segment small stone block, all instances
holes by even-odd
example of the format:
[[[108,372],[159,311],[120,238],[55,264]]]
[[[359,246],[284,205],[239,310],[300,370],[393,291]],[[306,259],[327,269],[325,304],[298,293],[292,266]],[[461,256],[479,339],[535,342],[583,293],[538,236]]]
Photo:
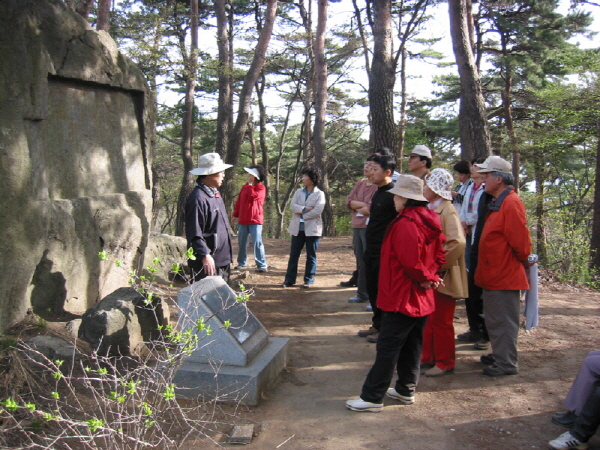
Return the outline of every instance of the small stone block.
[[[240,425],[234,426],[233,430],[229,438],[228,443],[231,444],[247,444],[251,443],[254,431],[254,424],[248,424],[246,425]]]

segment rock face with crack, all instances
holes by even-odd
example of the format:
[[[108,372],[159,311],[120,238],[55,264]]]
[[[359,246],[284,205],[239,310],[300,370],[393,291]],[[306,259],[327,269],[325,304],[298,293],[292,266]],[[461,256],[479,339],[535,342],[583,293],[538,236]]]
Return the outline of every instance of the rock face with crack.
[[[118,50],[115,43],[107,33],[93,31],[84,20],[57,0],[3,0],[0,4],[0,191],[0,310],[0,331],[22,319],[28,308],[41,315],[71,312],[80,313],[119,287],[128,284],[129,271],[143,266],[151,215],[151,151],[153,144],[153,102],[141,71]],[[100,261],[98,252],[105,252],[108,260]]]

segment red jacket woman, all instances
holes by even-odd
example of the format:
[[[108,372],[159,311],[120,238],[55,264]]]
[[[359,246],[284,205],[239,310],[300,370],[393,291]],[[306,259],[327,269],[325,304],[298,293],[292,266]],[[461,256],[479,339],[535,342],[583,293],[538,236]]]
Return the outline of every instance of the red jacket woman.
[[[384,396],[390,397],[405,405],[412,404],[419,376],[420,359],[424,330],[427,318],[434,308],[433,290],[438,287],[439,279],[437,272],[445,261],[443,245],[445,239],[438,214],[427,208],[427,201],[423,194],[423,180],[411,175],[400,175],[394,187],[387,192],[394,195],[394,204],[398,215],[387,228],[382,246],[378,293],[376,306],[383,311],[378,335],[375,361],[363,385],[360,397],[348,400],[345,406],[354,411],[378,412],[382,410]],[[397,377],[394,387],[390,387],[395,368]]]
[[[263,207],[266,196],[266,188],[262,183],[258,182],[252,185],[247,183],[243,186],[240,192],[234,208],[233,217],[238,218],[238,224],[245,225],[263,224],[264,220],[264,209]]]
[[[438,215],[434,211],[421,207],[408,207],[401,211],[397,218],[390,224],[382,247],[379,286],[377,305],[381,310],[399,312],[412,317],[421,317],[429,315],[434,309],[433,289],[424,290],[420,287],[419,283],[427,281],[435,281],[439,278],[436,272],[445,261],[444,256],[445,252],[442,246],[444,240]]]
[[[235,204],[232,221],[233,226],[234,218],[238,218],[238,256],[236,269],[243,269],[247,267],[247,245],[249,235],[252,240],[254,251],[254,258],[259,272],[266,272],[268,268],[262,237],[262,227],[264,219],[263,207],[266,196],[266,188],[263,183],[266,177],[265,169],[260,165],[256,165],[249,168],[243,168],[248,174],[248,181],[242,188]]]

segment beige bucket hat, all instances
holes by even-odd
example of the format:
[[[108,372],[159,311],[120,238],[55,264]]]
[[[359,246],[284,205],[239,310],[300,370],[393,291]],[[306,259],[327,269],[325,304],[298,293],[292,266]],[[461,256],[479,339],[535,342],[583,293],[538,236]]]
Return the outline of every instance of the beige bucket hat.
[[[428,201],[423,195],[423,190],[424,182],[418,177],[411,175],[400,175],[397,180],[394,187],[386,192],[402,197],[422,201]]]

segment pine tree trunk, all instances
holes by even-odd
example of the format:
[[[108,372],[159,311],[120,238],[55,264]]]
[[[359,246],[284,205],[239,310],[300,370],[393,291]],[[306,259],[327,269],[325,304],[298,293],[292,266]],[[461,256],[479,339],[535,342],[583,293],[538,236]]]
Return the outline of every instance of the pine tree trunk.
[[[245,76],[242,88],[240,94],[239,106],[236,121],[232,132],[230,135],[225,162],[237,166],[241,146],[245,137],[248,120],[249,120],[252,92],[264,65],[266,53],[270,40],[275,22],[278,0],[268,0],[265,15],[264,25],[260,33],[259,38],[254,53],[253,59],[249,69]],[[236,193],[235,188],[234,178],[230,176],[225,178],[224,183],[222,188],[222,192],[225,203],[228,207],[228,211],[232,210],[233,202]]]
[[[316,95],[315,100],[315,119],[313,139],[315,154],[315,165],[321,174],[322,178],[321,187],[325,193],[326,201],[325,207],[322,215],[323,225],[323,236],[330,236],[335,235],[335,226],[329,191],[329,182],[327,172],[327,156],[326,149],[325,128],[327,101],[327,79],[328,69],[325,54],[325,40],[327,25],[327,18],[328,0],[318,0],[318,18],[314,49],[315,61],[315,78],[316,82],[315,91]]]
[[[592,236],[590,245],[591,257],[591,268],[600,272],[600,139],[598,139],[596,158],[596,177],[594,191],[593,212]]]
[[[461,154],[468,155],[472,154],[474,158],[490,156],[492,152],[490,135],[488,126],[481,82],[472,51],[472,44],[469,37],[471,28],[468,23],[469,14],[468,9],[468,0],[449,0],[450,31],[461,84],[461,102],[459,120],[459,126],[462,150]]]
[[[191,0],[191,25],[190,29],[191,39],[191,47],[189,57],[184,70],[186,79],[186,87],[182,127],[182,133],[181,154],[184,166],[184,171],[178,201],[175,235],[183,237],[185,228],[185,205],[187,198],[193,189],[194,179],[193,175],[188,172],[194,168],[192,153],[194,95],[195,91],[197,72],[198,48],[198,0]]]
[[[395,77],[395,67],[392,52],[392,33],[391,0],[373,0],[374,17],[373,24],[373,35],[374,43],[371,73],[369,80],[369,96],[371,123],[371,140],[375,148],[384,146],[395,150],[398,139],[396,125],[394,119],[394,110],[393,105]]]
[[[104,31],[108,32],[110,28],[110,14],[111,0],[98,0],[98,11],[96,29],[99,31]]]
[[[233,114],[232,94],[233,88],[233,71],[231,54],[230,49],[230,42],[232,38],[232,31],[229,27],[228,15],[226,9],[226,0],[215,0],[215,13],[217,20],[217,42],[219,58],[219,67],[218,71],[219,87],[219,94],[217,116],[217,122],[215,152],[224,158],[226,154],[227,150],[229,132]]]

